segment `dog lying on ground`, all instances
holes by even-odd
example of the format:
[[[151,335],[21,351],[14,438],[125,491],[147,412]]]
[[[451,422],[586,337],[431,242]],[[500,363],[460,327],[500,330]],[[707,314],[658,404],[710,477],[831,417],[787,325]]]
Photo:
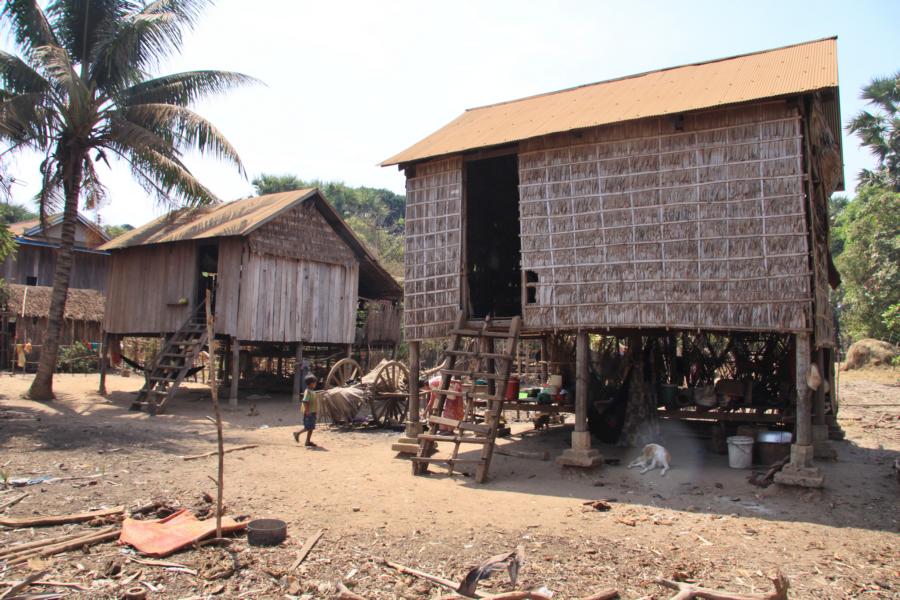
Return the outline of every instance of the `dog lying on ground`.
[[[664,447],[658,444],[652,443],[644,446],[642,454],[628,465],[628,468],[641,467],[640,473],[643,474],[653,469],[661,467],[661,475],[665,475],[670,467],[670,454]]]

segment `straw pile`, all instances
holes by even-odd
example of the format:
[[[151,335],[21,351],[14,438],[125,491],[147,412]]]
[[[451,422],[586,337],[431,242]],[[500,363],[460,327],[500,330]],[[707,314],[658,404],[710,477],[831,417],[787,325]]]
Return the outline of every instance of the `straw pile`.
[[[887,342],[874,339],[866,338],[858,341],[851,345],[847,353],[846,361],[843,366],[843,370],[849,370],[862,369],[868,367],[890,366],[892,362],[898,355],[898,348]]]

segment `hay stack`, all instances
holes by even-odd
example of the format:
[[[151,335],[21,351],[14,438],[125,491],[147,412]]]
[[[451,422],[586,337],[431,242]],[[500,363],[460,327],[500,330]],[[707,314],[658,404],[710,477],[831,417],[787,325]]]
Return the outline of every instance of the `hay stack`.
[[[868,367],[890,366],[898,354],[898,348],[889,343],[879,340],[866,338],[859,341],[851,345],[848,351],[846,361],[841,370],[851,370],[860,369]]]

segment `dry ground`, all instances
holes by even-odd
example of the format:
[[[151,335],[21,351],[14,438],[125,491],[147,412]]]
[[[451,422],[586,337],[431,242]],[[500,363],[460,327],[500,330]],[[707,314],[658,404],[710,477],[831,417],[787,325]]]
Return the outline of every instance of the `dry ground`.
[[[823,464],[828,486],[821,491],[753,487],[746,481],[750,472],[727,469],[727,457],[713,454],[684,428],[667,427],[666,443],[673,455],[673,470],[665,477],[609,465],[590,472],[562,470],[553,463],[496,455],[489,484],[478,485],[465,475],[412,477],[410,463],[389,451],[397,432],[371,430],[347,432],[324,429],[315,434],[321,450],[299,448],[290,436],[298,414],[285,396],[256,400],[259,416],[248,416],[246,399],[239,410],[226,410],[226,445],[259,444],[258,448],[227,455],[225,498],[229,514],[281,518],[288,522],[289,540],[274,549],[251,548],[241,538],[234,544],[241,569],[222,581],[127,562],[120,576],[104,578],[108,561],[133,554],[110,543],[95,547],[90,554],[68,553],[51,560],[52,579],[81,583],[91,591],[63,590],[71,598],[117,598],[121,579],[134,575],[154,588],[150,598],[242,598],[331,598],[334,582],[343,581],[366,598],[436,598],[441,590],[375,565],[369,557],[380,556],[454,580],[484,557],[523,545],[527,556],[517,588],[547,587],[558,598],[577,598],[602,588],[617,587],[624,598],[670,595],[649,580],[678,573],[707,585],[744,593],[770,589],[767,576],[779,568],[790,578],[793,598],[900,598],[900,489],[890,466],[900,454],[900,388],[896,371],[841,373],[842,421],[848,440],[837,444],[839,462]],[[96,395],[97,376],[58,376],[56,402],[42,404],[20,399],[31,377],[1,375],[0,384],[0,464],[4,477],[100,475],[96,480],[74,480],[19,488],[31,494],[6,512],[10,515],[54,514],[120,504],[134,506],[160,497],[191,505],[199,493],[212,490],[215,458],[184,462],[180,456],[214,449],[214,428],[204,417],[210,413],[208,395],[198,385],[172,402],[169,414],[155,417],[127,411],[141,378],[109,377],[109,398]],[[512,448],[560,453],[568,443],[567,427],[536,434],[527,423],[515,424]],[[232,561],[222,548],[207,548],[175,554],[168,559],[195,569],[210,561]],[[283,576],[305,538],[321,527],[325,535],[292,579]],[[46,530],[0,530],[0,547],[85,526]],[[485,592],[511,589],[504,573],[484,582]],[[614,508],[608,512],[584,511],[583,501],[608,499]],[[604,456],[629,461],[634,452],[601,446]],[[21,577],[22,569],[1,576],[7,581]],[[0,493],[0,504],[17,492]]]

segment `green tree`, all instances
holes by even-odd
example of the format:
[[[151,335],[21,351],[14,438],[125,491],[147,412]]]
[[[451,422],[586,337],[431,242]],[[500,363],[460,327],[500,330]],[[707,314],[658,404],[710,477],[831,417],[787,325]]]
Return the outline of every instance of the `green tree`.
[[[258,195],[263,195],[291,191],[304,188],[305,187],[302,181],[294,175],[284,175],[262,174],[253,179],[252,183]]]
[[[40,171],[43,182],[37,201],[41,217],[62,207],[64,216],[47,329],[38,370],[28,393],[33,399],[52,400],[52,384],[72,262],[72,251],[79,200],[92,209],[106,196],[95,164],[112,156],[123,160],[146,192],[167,205],[211,203],[216,198],[183,164],[183,152],[192,150],[224,160],[244,172],[236,150],[213,125],[188,108],[196,100],[253,81],[245,75],[219,71],[193,71],[152,78],[149,74],[167,57],[181,49],[184,32],[195,25],[209,0],[159,0],[147,4],[130,0],[51,0],[44,11],[36,0],[7,0],[0,11],[0,18],[8,28],[19,55],[0,50],[0,139],[8,144],[10,151],[36,150],[44,156]]]
[[[874,110],[863,110],[851,119],[847,127],[848,131],[857,135],[861,139],[861,144],[869,149],[878,161],[875,171],[864,169],[859,173],[860,185],[887,185],[895,191],[900,191],[900,112],[900,71],[892,76],[874,78],[862,91],[861,96],[872,106]]]
[[[106,225],[104,229],[106,233],[110,238],[114,238],[119,236],[126,232],[133,230],[135,228],[129,224],[123,224],[121,225]]]
[[[0,205],[0,222],[9,224],[37,218],[38,214],[24,206],[15,204],[8,204],[4,203]]]
[[[840,250],[835,259],[843,281],[843,294],[841,298],[841,316],[843,325],[853,338],[870,337],[896,342],[900,340],[900,231],[900,194],[883,186],[866,185],[859,187],[857,196],[838,213],[832,233],[832,243],[839,242]]]

